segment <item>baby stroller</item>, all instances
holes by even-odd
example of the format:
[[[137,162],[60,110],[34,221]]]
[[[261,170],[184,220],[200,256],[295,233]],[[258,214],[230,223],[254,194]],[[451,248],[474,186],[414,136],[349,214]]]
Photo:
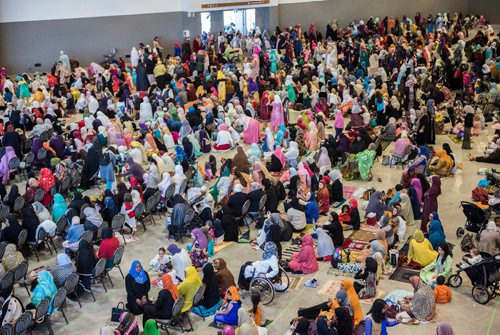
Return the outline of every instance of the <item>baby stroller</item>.
[[[465,272],[473,284],[472,295],[475,301],[481,304],[485,304],[496,297],[499,293],[500,267],[500,255],[495,256],[491,256],[476,264],[463,268],[459,268],[456,274],[451,276],[448,281],[449,286],[455,288],[459,287],[462,283],[462,279],[460,275],[461,272]],[[465,257],[462,259],[467,263],[467,258]]]
[[[459,238],[463,236],[466,230],[475,233],[479,235],[480,233],[485,227],[488,222],[487,215],[485,211],[473,203],[465,201],[462,201],[460,207],[463,207],[463,212],[466,217],[466,222],[464,228],[460,227],[457,229],[456,234]]]

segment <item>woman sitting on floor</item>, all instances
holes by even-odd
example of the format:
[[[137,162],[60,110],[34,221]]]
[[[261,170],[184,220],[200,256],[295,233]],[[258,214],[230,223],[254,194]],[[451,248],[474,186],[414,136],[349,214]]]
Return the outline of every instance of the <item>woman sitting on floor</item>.
[[[364,269],[355,274],[354,279],[359,280],[354,283],[354,287],[360,299],[364,299],[371,298],[376,296],[377,286],[377,276],[378,264],[376,260],[371,257],[366,257],[363,267]]]
[[[449,176],[452,172],[454,164],[453,159],[447,154],[445,150],[440,149],[435,151],[435,155],[437,156],[437,160],[431,163],[428,168],[432,175],[438,175],[442,177]]]
[[[219,308],[221,304],[221,300],[219,297],[219,292],[217,279],[215,274],[213,265],[210,263],[208,263],[203,266],[203,277],[202,281],[205,286],[205,291],[202,299],[199,305],[193,307],[193,312],[199,316],[206,317],[215,314]]]
[[[280,172],[286,165],[286,160],[285,155],[282,151],[281,146],[277,146],[271,156],[271,161],[266,164],[267,168],[269,172]]]
[[[292,254],[291,262],[289,261],[285,270],[291,272],[295,274],[307,274],[312,273],[318,271],[319,267],[316,257],[313,238],[310,234],[303,235],[301,246],[299,253]]]
[[[446,282],[452,273],[452,265],[453,263],[452,258],[452,254],[447,243],[443,243],[438,249],[438,255],[436,259],[431,263],[424,267],[420,273],[420,278],[426,283],[433,287],[436,285],[437,277],[442,276],[446,278]]]
[[[437,256],[437,252],[433,249],[432,245],[429,240],[425,238],[421,230],[416,230],[412,239],[409,244],[408,258],[408,262],[415,262],[419,264],[424,267],[432,263]]]

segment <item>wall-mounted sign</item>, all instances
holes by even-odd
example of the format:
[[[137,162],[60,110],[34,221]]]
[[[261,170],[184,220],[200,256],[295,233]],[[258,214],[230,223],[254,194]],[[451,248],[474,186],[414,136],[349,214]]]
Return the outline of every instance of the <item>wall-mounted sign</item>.
[[[219,8],[230,7],[251,6],[262,5],[266,5],[270,3],[270,1],[268,0],[251,0],[247,1],[231,2],[226,3],[222,3],[202,4],[200,8],[207,9]]]

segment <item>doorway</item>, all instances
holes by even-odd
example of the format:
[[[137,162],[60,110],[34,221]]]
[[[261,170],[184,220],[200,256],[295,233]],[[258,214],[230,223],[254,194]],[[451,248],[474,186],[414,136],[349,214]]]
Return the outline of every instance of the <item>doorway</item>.
[[[211,32],[211,16],[210,12],[201,12],[201,24],[202,36],[203,34],[204,33],[208,33],[207,34]]]
[[[255,9],[239,9],[237,10],[229,10],[223,12],[224,28],[226,33],[231,32],[239,32],[246,35],[252,31],[255,27]]]

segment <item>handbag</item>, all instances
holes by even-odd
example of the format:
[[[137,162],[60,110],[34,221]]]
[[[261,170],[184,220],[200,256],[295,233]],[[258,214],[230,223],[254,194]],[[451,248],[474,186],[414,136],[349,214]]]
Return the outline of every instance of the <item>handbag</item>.
[[[120,322],[120,317],[125,311],[125,313],[129,311],[125,308],[125,306],[123,302],[119,302],[116,307],[113,307],[111,313],[111,321],[114,322]],[[120,304],[121,306],[123,308],[120,308]]]

